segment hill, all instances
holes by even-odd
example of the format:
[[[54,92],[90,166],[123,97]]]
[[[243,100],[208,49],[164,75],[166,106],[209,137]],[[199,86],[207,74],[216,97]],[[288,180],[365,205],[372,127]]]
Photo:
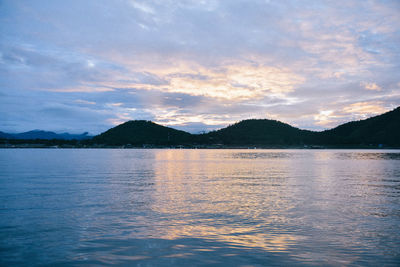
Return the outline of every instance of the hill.
[[[315,133],[310,131],[298,129],[289,125],[275,120],[259,119],[251,119],[242,121],[222,129],[208,133],[204,139],[205,139],[212,143],[220,143],[226,145],[296,145],[303,144],[312,139],[312,137]]]
[[[93,136],[89,136],[87,132],[86,132],[82,134],[74,134],[64,133],[58,134],[50,131],[34,130],[32,131],[31,131],[20,133],[13,134],[9,133],[0,132],[0,138],[7,139],[14,139],[33,140],[37,139],[46,140],[58,139],[59,140],[80,140],[89,139]]]
[[[0,131],[0,139],[12,139],[13,138],[12,134],[10,134],[3,132]]]
[[[400,106],[392,111],[373,117],[364,120],[348,122],[332,129],[319,133],[317,142],[321,144],[336,145],[342,144],[343,145],[349,144],[358,145],[362,144],[367,145],[371,144],[376,145],[382,144],[389,146],[400,146]]]
[[[400,147],[400,107],[389,112],[363,120],[345,123],[335,128],[321,132],[303,130],[275,120],[259,119],[245,120],[219,130],[203,134],[193,134],[156,124],[150,121],[139,120],[135,121],[129,121],[108,130],[90,140],[84,140],[92,138],[85,133],[81,135],[61,134],[37,130],[18,134],[9,134],[0,132],[0,138],[6,143],[12,142],[36,143],[32,141],[38,139],[49,140],[58,139],[62,145],[69,140],[76,139],[76,146],[118,146],[125,145],[140,146],[144,145],[167,146],[183,145],[188,147],[195,146],[243,147],[249,145],[264,147],[300,147],[305,146],[342,147],[377,147],[381,145],[385,147]]]
[[[222,129],[204,134],[193,135],[186,132],[177,130],[159,125],[149,121],[130,121],[115,127],[100,135],[94,138],[93,142],[98,144],[117,145],[124,145],[128,144],[137,145],[145,144],[164,145],[207,145],[240,146],[252,145],[265,146],[301,146],[305,145],[330,146],[361,146],[363,147],[372,145],[377,146],[381,144],[387,146],[396,147],[400,147],[400,107],[394,110],[378,116],[363,120],[350,122],[339,126],[333,129],[320,132],[316,132],[300,129],[284,123],[275,120],[257,119],[245,120]]]
[[[186,132],[163,126],[154,123],[150,121],[138,120],[136,121],[129,121],[110,129],[107,131],[93,138],[93,142],[98,144],[117,145],[124,145],[128,144],[135,145],[151,144],[154,145],[170,145],[189,144],[192,140],[192,135]]]

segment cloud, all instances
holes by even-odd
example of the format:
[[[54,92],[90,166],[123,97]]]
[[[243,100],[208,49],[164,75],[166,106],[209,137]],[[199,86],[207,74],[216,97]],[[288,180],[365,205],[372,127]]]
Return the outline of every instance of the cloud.
[[[386,110],[387,109],[382,106],[383,103],[379,101],[375,101],[377,102],[359,102],[351,104],[345,107],[344,106],[343,112],[355,115],[354,114],[365,117],[373,115],[377,115],[386,111]]]
[[[360,84],[367,90],[377,91],[381,91],[383,89],[375,83],[371,83],[363,82]]]
[[[152,16],[155,12],[152,7],[149,6],[144,3],[142,3],[138,1],[132,1],[130,2],[133,7],[145,13],[152,14]]]
[[[95,105],[96,103],[97,102],[90,101],[79,99],[75,100],[76,103],[87,105]]]
[[[400,49],[398,45],[400,38],[400,4],[396,1],[371,1],[351,0],[340,4],[333,1],[243,1],[143,1],[123,0],[110,3],[104,0],[92,1],[73,0],[68,2],[28,1],[3,1],[0,10],[0,121],[6,131],[29,130],[33,128],[78,130],[86,126],[90,132],[100,132],[117,123],[132,119],[151,119],[166,125],[199,131],[199,127],[210,129],[248,118],[273,118],[305,128],[321,130],[352,119],[359,119],[392,109],[400,104],[398,73],[400,69]],[[79,112],[91,115],[79,116]]]

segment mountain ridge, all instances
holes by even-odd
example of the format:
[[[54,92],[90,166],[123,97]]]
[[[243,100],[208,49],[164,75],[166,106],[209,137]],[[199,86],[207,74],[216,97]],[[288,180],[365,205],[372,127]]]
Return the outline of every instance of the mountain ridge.
[[[92,138],[85,133],[81,135],[59,134],[43,131],[33,131],[14,135],[13,139],[28,139],[26,133],[44,134],[45,133],[53,139],[54,135],[61,136],[63,140],[72,140],[66,138],[73,136],[83,137],[76,144],[88,146],[119,146],[146,147],[178,146],[193,147],[214,145],[228,147],[258,146],[265,147],[278,146],[282,147],[333,146],[377,146],[400,147],[400,107],[385,113],[362,120],[348,122],[331,129],[320,131],[304,130],[276,120],[262,119],[251,119],[238,122],[221,129],[199,134],[194,134],[157,124],[151,121],[139,120],[128,121],[112,128]],[[0,132],[0,138],[10,140],[10,134]]]
[[[81,140],[93,138],[90,135],[89,137],[88,132],[86,132],[82,134],[78,134],[62,133],[58,134],[54,132],[50,131],[38,130],[32,130],[30,131],[19,133],[14,133],[16,134],[10,133],[0,132],[0,138],[9,139],[27,139],[25,140],[38,139],[49,140],[53,139],[66,140]]]
[[[318,132],[300,129],[279,121],[264,119],[256,119],[244,120],[224,128],[206,133],[202,134],[192,134],[156,124],[149,121],[129,121],[110,129],[104,133],[94,137],[91,141],[95,143],[103,144],[122,145],[126,144],[135,145],[144,144],[167,145],[205,145],[216,144],[226,146],[234,146],[255,145],[272,146],[277,145],[281,146],[308,145],[329,145],[333,146],[342,145],[381,145],[400,146],[400,107],[393,110],[377,116],[362,120],[349,122],[328,130]],[[159,137],[154,139],[156,135],[152,132],[156,127],[159,132]],[[174,135],[173,139],[166,137]],[[138,133],[141,137],[138,140]]]

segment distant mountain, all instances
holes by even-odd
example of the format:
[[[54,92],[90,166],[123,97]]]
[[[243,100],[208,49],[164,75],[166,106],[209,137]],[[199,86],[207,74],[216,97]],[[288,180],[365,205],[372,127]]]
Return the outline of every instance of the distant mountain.
[[[167,127],[156,124],[150,121],[139,120],[135,121],[129,121],[110,129],[107,131],[99,135],[94,137],[92,141],[95,143],[113,145],[124,145],[128,144],[135,145],[149,144],[158,145],[168,145],[189,144],[192,140],[192,135],[186,132]]]
[[[89,136],[87,132],[86,132],[82,134],[74,134],[64,133],[58,134],[50,131],[34,130],[30,131],[21,133],[13,134],[0,132],[0,138],[7,139],[23,139],[30,140],[35,139],[50,140],[54,139],[65,140],[74,140],[72,139],[80,140],[89,139],[93,136]]]
[[[5,133],[0,131],[0,139],[12,139],[13,138],[12,134]]]

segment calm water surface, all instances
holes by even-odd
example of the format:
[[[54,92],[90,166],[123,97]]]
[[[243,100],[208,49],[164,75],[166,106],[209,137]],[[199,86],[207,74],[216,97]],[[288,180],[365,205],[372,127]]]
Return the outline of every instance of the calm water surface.
[[[145,266],[186,265],[261,266],[265,265],[400,266],[400,150],[152,150],[2,149],[0,153],[0,265],[136,265]]]

